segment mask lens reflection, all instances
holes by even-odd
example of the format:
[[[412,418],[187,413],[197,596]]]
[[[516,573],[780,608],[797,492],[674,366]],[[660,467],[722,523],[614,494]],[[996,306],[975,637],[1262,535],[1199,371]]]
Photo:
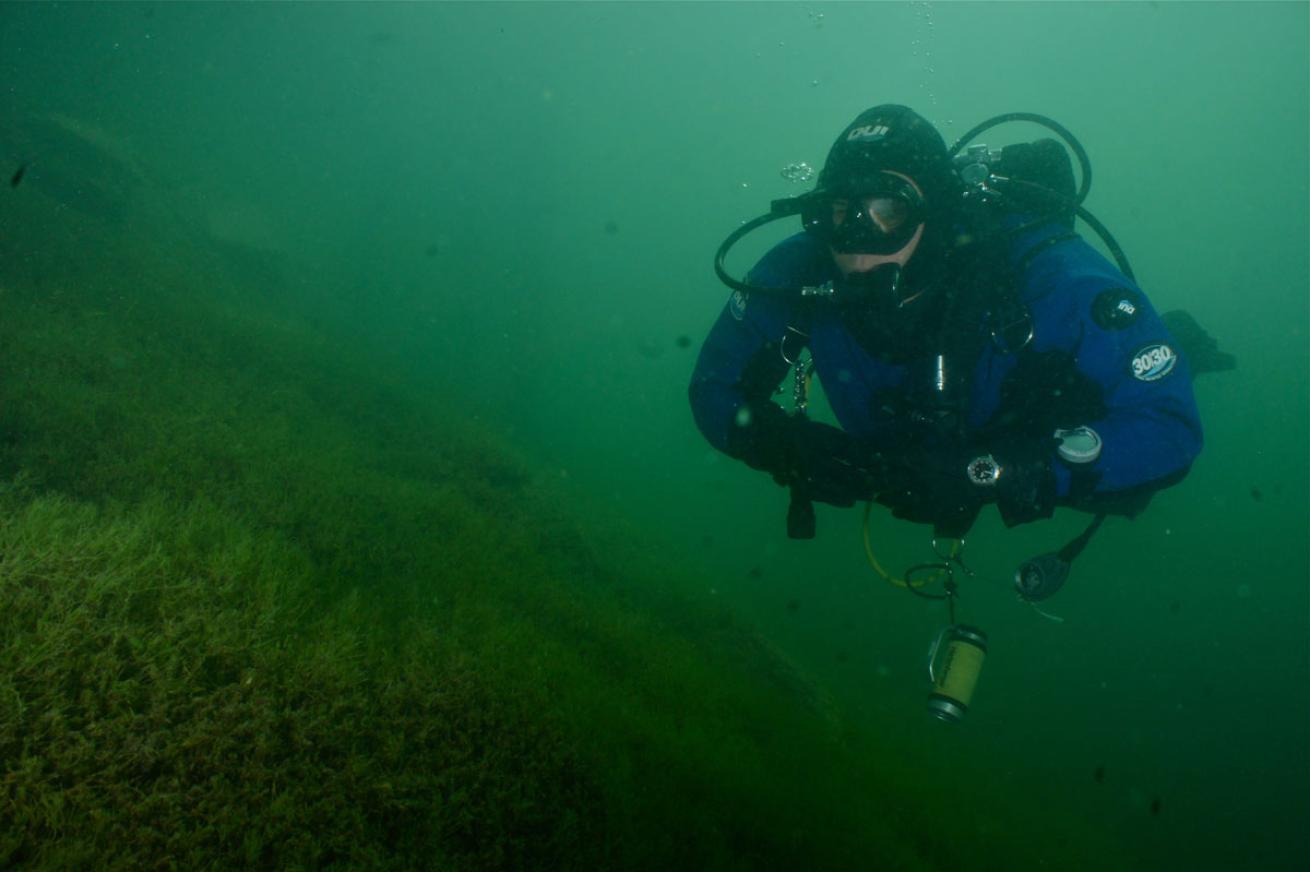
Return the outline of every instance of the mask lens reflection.
[[[904,225],[908,215],[908,206],[904,201],[898,198],[886,197],[869,197],[862,200],[863,209],[877,227],[884,233],[891,233],[899,229]]]
[[[903,200],[894,197],[872,196],[859,199],[860,210],[868,219],[868,229],[886,235],[892,234],[902,229],[908,219],[909,207]],[[850,202],[846,199],[837,199],[832,202],[832,225],[839,227],[846,223],[850,210]]]

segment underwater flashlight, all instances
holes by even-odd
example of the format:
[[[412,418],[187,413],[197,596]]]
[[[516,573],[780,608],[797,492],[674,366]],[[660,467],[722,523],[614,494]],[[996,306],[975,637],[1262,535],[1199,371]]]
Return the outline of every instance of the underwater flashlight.
[[[945,628],[936,637],[929,651],[928,662],[929,676],[933,683],[933,689],[928,698],[928,709],[932,715],[946,722],[959,722],[966,715],[987,651],[987,638],[984,632],[968,625],[956,624]]]

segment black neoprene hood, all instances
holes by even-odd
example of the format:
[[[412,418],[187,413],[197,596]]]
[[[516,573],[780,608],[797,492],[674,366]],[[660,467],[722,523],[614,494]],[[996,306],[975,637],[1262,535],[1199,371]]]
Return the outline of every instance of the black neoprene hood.
[[[945,142],[931,123],[906,106],[885,104],[864,111],[845,128],[833,144],[818,179],[817,190],[834,194],[857,193],[864,180],[884,171],[899,172],[913,179],[923,192],[928,208],[933,211],[946,208],[956,199],[959,187],[952,171]]]

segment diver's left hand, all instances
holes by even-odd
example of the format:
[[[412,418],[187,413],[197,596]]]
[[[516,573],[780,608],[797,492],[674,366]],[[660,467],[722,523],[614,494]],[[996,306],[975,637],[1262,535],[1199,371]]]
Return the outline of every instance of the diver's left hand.
[[[1009,441],[994,452],[1000,471],[996,489],[996,499],[1002,519],[1007,527],[1050,517],[1054,511],[1056,499],[1056,482],[1053,465],[1057,444],[1055,437],[1044,438],[1022,438]]]
[[[1002,445],[928,449],[917,447],[883,457],[885,465],[876,500],[892,509],[893,516],[916,523],[933,524],[937,536],[959,538],[969,529],[983,505],[996,501],[1007,527],[1050,516],[1054,509],[1055,483],[1051,467],[1054,440],[1013,439]]]
[[[890,508],[894,517],[916,523],[933,524],[936,535],[955,538],[963,536],[984,504],[995,498],[994,489],[980,488],[969,481],[966,472],[971,455],[957,450],[931,450],[917,448],[891,455],[884,455],[885,466],[876,501]]]

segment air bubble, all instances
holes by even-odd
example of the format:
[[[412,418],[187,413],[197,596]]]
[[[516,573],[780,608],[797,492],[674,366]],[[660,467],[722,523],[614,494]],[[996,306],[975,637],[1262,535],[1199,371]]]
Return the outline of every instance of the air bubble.
[[[785,179],[792,182],[807,182],[814,176],[814,169],[806,162],[800,161],[787,164],[780,171],[780,175]]]

